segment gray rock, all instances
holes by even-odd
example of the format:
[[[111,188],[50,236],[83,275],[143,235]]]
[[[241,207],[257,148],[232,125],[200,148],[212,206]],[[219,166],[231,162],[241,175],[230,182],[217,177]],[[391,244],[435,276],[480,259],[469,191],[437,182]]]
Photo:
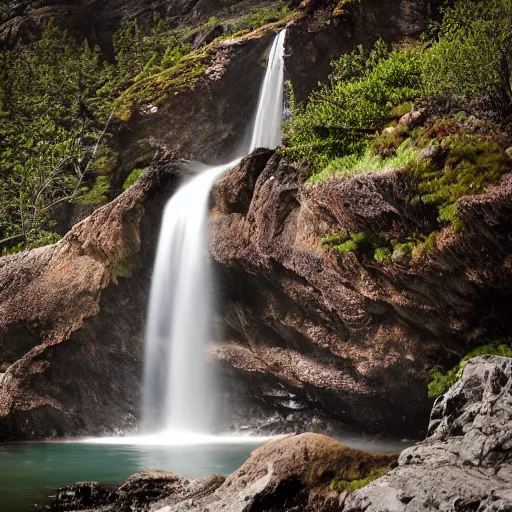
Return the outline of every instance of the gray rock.
[[[426,440],[402,452],[397,468],[382,478],[349,496],[345,501],[344,512],[412,512],[431,511],[460,512],[464,511],[493,512],[512,510],[512,359],[493,356],[483,356],[469,361],[459,382],[435,403],[432,413],[428,436]]]
[[[507,148],[505,152],[508,157],[512,160],[512,146],[508,148]]]

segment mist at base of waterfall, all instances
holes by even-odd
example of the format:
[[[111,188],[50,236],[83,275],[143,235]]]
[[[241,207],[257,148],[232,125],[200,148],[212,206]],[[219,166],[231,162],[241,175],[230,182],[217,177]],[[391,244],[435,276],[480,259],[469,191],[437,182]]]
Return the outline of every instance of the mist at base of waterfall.
[[[177,430],[170,429],[155,434],[120,437],[88,438],[81,442],[92,444],[130,445],[151,446],[182,446],[205,445],[219,445],[250,444],[257,445],[273,439],[278,439],[283,436],[258,436],[248,433],[244,435],[233,435],[227,434],[223,435],[203,434],[191,431]]]

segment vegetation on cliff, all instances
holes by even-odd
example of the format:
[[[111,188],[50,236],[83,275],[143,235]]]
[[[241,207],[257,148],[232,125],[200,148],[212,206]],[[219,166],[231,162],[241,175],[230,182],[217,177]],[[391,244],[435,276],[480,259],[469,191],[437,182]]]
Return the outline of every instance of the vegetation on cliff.
[[[387,147],[384,140],[376,141],[374,134],[381,132],[388,124],[392,125],[415,105],[423,105],[440,110],[466,109],[481,112],[502,119],[510,114],[512,103],[510,64],[512,60],[512,1],[500,0],[466,2],[458,0],[453,7],[445,10],[443,22],[433,30],[433,36],[424,41],[389,50],[380,40],[368,55],[362,48],[350,55],[344,55],[332,63],[333,70],[329,82],[311,94],[306,105],[297,104],[292,94],[292,116],[285,128],[287,147],[284,152],[290,159],[311,161],[312,182],[337,172],[348,175],[365,170],[373,170],[408,162],[412,152],[411,148],[396,146]],[[373,157],[396,157],[396,162],[376,161]],[[397,133],[388,139],[398,139]]]
[[[285,128],[286,147],[281,151],[289,159],[309,162],[308,183],[313,185],[329,179],[350,177],[360,173],[398,170],[408,176],[410,206],[434,207],[437,211],[437,223],[430,223],[430,230],[410,233],[402,240],[380,240],[372,233],[334,233],[335,241],[323,239],[323,244],[340,253],[353,252],[371,257],[380,264],[408,260],[414,255],[431,254],[435,251],[437,232],[449,225],[459,232],[465,229],[457,210],[457,201],[464,196],[484,193],[489,185],[498,183],[504,175],[512,171],[512,160],[507,150],[512,144],[512,135],[506,121],[512,112],[511,74],[512,54],[512,1],[506,0],[476,1],[472,2],[458,1],[444,11],[443,21],[432,28],[432,35],[417,43],[410,43],[390,49],[380,40],[368,54],[362,48],[333,62],[329,83],[314,91],[305,105],[297,105],[291,89],[292,115]]]
[[[484,355],[493,355],[512,358],[512,347],[508,343],[496,341],[497,342],[481,346],[473,350],[463,357],[459,363],[444,374],[439,368],[433,368],[430,375],[431,379],[428,385],[428,393],[430,398],[437,398],[445,393],[459,380],[468,361],[473,358]]]
[[[40,40],[30,45],[0,54],[0,229],[0,255],[56,242],[69,226],[58,226],[62,211],[71,204],[97,208],[122,191],[119,182],[113,179],[119,156],[116,142],[119,129],[140,105],[158,106],[168,96],[194,87],[206,67],[209,39],[200,38],[219,25],[223,37],[258,28],[263,24],[280,20],[291,12],[288,2],[283,1],[266,8],[248,8],[245,14],[225,19],[213,18],[200,25],[169,30],[159,16],[155,15],[152,28],[144,33],[135,21],[124,23],[114,35],[112,42],[113,56],[107,56],[97,47],[92,48],[87,41],[80,42],[50,21]],[[137,173],[133,172],[127,180],[131,184]],[[199,43],[192,44],[199,37]]]

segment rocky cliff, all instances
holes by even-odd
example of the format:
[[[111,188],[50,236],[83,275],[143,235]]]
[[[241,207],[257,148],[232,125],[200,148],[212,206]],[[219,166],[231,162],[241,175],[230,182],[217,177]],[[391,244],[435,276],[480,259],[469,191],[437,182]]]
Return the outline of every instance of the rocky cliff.
[[[428,208],[412,207],[408,201],[408,175],[399,171],[362,174],[349,179],[334,179],[318,185],[305,185],[299,168],[262,151],[228,174],[214,187],[211,251],[220,278],[222,339],[213,350],[231,375],[233,401],[240,393],[268,411],[280,411],[283,419],[291,414],[288,421],[306,411],[368,431],[384,431],[407,435],[421,433],[430,409],[425,382],[429,369],[438,362],[449,360],[448,350],[466,352],[474,341],[508,335],[511,327],[506,311],[512,284],[510,274],[510,231],[512,182],[509,175],[481,196],[467,196],[458,201],[458,210],[468,230],[462,233],[446,227],[438,237],[435,255],[412,261],[401,259],[385,265],[363,255],[336,252],[321,243],[322,237],[333,232],[363,232],[369,229],[382,239],[403,239],[407,233],[420,231],[437,219]]]
[[[426,394],[427,373],[434,365],[451,366],[454,352],[463,353],[479,343],[510,334],[508,307],[512,285],[510,274],[512,182],[509,174],[481,195],[460,198],[456,208],[467,229],[462,233],[446,226],[438,236],[434,253],[417,258],[395,258],[386,266],[363,254],[338,254],[320,241],[332,232],[372,232],[383,240],[403,239],[413,232],[428,233],[437,228],[437,210],[409,202],[410,177],[400,170],[333,179],[317,185],[306,184],[303,167],[285,162],[280,155],[260,149],[225,176],[213,190],[210,250],[218,276],[217,335],[210,348],[210,356],[225,378],[222,399],[230,406],[228,416],[219,401],[220,427],[255,427],[270,431],[298,431],[308,427],[410,436],[422,434],[431,403]],[[128,119],[116,132],[115,146],[119,149],[118,181],[122,182],[140,156],[140,140],[150,141],[150,151],[168,156],[156,159],[135,186],[76,226],[58,244],[0,259],[0,375],[0,440],[111,433],[135,429],[138,417],[143,336],[149,283],[163,205],[174,189],[179,168],[172,158],[183,157],[216,162],[240,153],[257,99],[264,58],[277,24],[237,38],[208,45],[200,64],[205,67],[193,88],[170,89],[159,106],[136,101]],[[349,3],[310,0],[302,3],[290,21],[285,67],[300,100],[320,81],[327,77],[330,59],[381,37],[390,42],[419,35],[438,2],[415,0],[386,3],[371,0]],[[84,3],[38,2],[13,11],[1,28],[6,44],[20,44],[37,36],[38,27],[50,16],[102,42],[122,20],[146,18],[157,10],[170,26],[201,22],[213,13],[237,13],[246,8],[239,2],[140,2]]]
[[[65,238],[55,245],[0,259],[0,280],[1,370],[6,372],[0,387],[0,440],[43,438],[68,435],[97,435],[134,429],[139,415],[143,346],[142,341],[151,269],[145,262],[153,260],[162,209],[177,180],[176,166],[164,165],[152,170],[125,194],[72,229]]]

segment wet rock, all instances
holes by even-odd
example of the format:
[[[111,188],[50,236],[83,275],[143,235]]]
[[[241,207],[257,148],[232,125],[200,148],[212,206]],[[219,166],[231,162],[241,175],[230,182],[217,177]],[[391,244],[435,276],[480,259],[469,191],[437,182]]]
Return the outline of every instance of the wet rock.
[[[512,506],[512,443],[510,434],[512,421],[512,359],[493,356],[483,356],[469,361],[465,367],[460,381],[435,403],[431,416],[430,431],[426,440],[402,452],[399,459],[399,466],[382,478],[349,496],[345,503],[344,512],[417,512],[439,510],[450,512],[468,511],[491,512],[510,510]]]

